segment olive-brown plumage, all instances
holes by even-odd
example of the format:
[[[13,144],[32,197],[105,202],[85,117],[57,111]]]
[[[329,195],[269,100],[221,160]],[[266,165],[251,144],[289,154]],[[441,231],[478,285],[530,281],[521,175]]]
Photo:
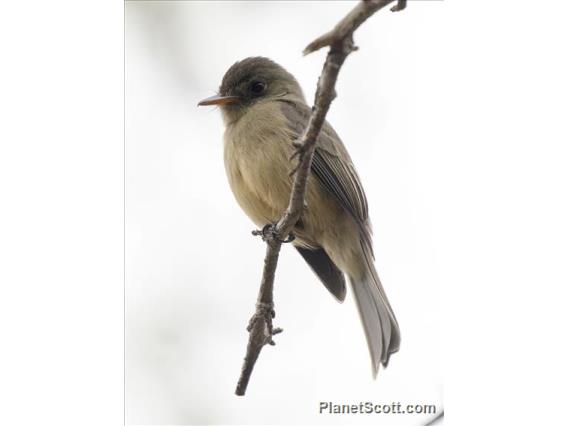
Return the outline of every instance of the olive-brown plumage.
[[[305,198],[306,206],[294,231],[296,238],[293,244],[331,293],[340,301],[345,300],[345,273],[349,278],[365,331],[375,376],[380,364],[387,365],[391,354],[398,350],[400,341],[399,327],[374,266],[371,232],[366,196],[349,154],[333,128],[326,121],[318,138]],[[310,111],[297,80],[281,66],[266,58],[254,57],[236,63],[225,74],[217,96],[202,101],[199,105],[220,104],[225,125],[224,144],[224,160],[229,183],[237,201],[246,214],[260,227],[278,220],[288,205],[293,179],[289,174],[291,167],[289,158],[293,151],[292,143],[300,137],[308,122]]]

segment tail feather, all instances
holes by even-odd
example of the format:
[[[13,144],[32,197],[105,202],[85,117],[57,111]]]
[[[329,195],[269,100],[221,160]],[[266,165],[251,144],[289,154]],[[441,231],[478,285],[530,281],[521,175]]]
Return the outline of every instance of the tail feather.
[[[350,281],[364,328],[371,356],[374,378],[377,374],[381,363],[385,368],[389,361],[390,355],[398,351],[400,343],[400,333],[398,323],[385,293],[374,266],[372,258],[368,251],[363,249],[365,264],[364,273],[359,277],[350,277]]]

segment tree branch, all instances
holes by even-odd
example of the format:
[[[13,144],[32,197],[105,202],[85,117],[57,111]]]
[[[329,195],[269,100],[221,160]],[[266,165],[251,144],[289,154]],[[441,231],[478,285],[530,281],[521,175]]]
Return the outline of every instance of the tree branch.
[[[330,31],[319,37],[308,45],[304,50],[302,54],[306,55],[327,46],[331,46],[338,41],[348,39],[352,40],[352,36],[355,30],[372,15],[377,11],[394,1],[392,0],[364,0],[359,2],[355,8],[347,15]],[[396,5],[390,10],[394,12],[403,10],[406,6],[406,0],[398,0]]]
[[[272,336],[283,330],[273,328],[272,320],[275,316],[273,297],[274,279],[280,251],[284,238],[288,238],[294,226],[300,217],[303,207],[308,178],[317,139],[332,101],[336,97],[335,86],[339,72],[347,56],[356,49],[353,43],[353,33],[363,22],[376,12],[396,0],[363,0],[330,31],[312,42],[302,51],[306,55],[327,46],[330,47],[318,82],[314,104],[308,124],[299,142],[294,142],[299,163],[294,171],[295,177],[288,207],[279,221],[274,225],[268,225],[261,231],[253,231],[253,235],[261,235],[267,246],[262,279],[256,306],[256,310],[248,325],[249,337],[246,354],[235,394],[240,396],[244,395],[256,361],[263,346],[267,344],[275,345]],[[406,5],[406,0],[398,0],[392,11],[402,10]]]

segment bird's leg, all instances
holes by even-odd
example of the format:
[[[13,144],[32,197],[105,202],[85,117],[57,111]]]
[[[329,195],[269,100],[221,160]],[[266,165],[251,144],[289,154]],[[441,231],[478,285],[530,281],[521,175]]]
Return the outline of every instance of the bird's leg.
[[[292,232],[284,239],[280,239],[280,238],[276,229],[276,225],[269,223],[262,228],[262,230],[253,230],[252,233],[255,236],[261,236],[263,241],[267,242],[271,239],[275,239],[283,243],[287,243],[291,242],[295,240],[295,236]]]

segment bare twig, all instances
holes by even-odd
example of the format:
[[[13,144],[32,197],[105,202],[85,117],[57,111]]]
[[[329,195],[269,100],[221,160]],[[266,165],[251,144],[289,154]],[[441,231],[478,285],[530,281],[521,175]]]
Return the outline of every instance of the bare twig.
[[[353,42],[353,33],[370,15],[396,0],[363,0],[329,32],[318,38],[307,46],[304,50],[305,55],[327,46],[330,47],[318,82],[313,109],[307,126],[300,141],[295,144],[300,162],[294,171],[295,177],[288,207],[277,224],[267,227],[261,232],[256,232],[255,235],[261,234],[267,245],[263,274],[255,312],[249,323],[249,340],[240,378],[235,393],[240,396],[245,394],[253,368],[263,346],[267,344],[275,345],[272,336],[283,330],[273,328],[272,321],[275,315],[273,299],[274,278],[282,242],[289,236],[294,226],[300,217],[303,208],[308,176],[317,139],[332,101],[336,96],[335,85],[340,70],[347,56],[356,49]],[[407,0],[398,0],[392,11],[403,10]]]
[[[304,50],[302,54],[306,55],[327,46],[331,46],[339,41],[348,39],[352,41],[352,36],[355,30],[367,19],[377,11],[394,1],[392,0],[364,0],[359,2],[355,8],[347,15],[330,31],[319,37],[308,45]],[[402,10],[406,7],[406,0],[398,0],[396,5],[390,10],[394,12]]]

